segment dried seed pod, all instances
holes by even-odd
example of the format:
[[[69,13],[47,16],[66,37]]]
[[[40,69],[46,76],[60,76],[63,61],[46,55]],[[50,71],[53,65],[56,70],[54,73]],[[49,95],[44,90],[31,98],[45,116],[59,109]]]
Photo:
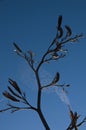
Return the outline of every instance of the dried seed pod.
[[[61,38],[63,35],[63,30],[61,26],[62,22],[62,16],[60,15],[58,19],[58,23],[57,27],[58,35],[57,33],[58,38]]]
[[[9,78],[9,82],[15,89],[19,94],[22,94],[20,89],[16,82]]]
[[[20,100],[19,100],[6,91],[2,93],[4,94],[3,95],[7,98],[15,102],[20,102]]]
[[[8,86],[9,91],[15,96],[21,99],[21,96],[20,96],[16,93]]]
[[[58,19],[58,30],[61,26],[62,22],[62,15],[60,15]]]
[[[72,35],[72,31],[70,27],[66,25],[65,26],[65,27],[67,31],[67,36],[71,36]]]
[[[57,72],[51,84],[53,85],[57,83],[59,80],[60,76],[61,75]]]
[[[67,84],[66,87],[70,87],[70,84]]]
[[[58,32],[59,32],[58,38],[61,38],[63,35],[63,30],[60,26],[60,28],[58,28]]]
[[[19,46],[15,43],[12,44],[15,46],[17,52],[22,53],[22,51]]]

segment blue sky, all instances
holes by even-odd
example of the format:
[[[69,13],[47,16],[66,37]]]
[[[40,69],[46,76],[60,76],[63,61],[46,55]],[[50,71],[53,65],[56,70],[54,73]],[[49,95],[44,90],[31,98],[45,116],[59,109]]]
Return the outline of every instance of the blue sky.
[[[85,27],[86,21],[86,0],[70,0],[72,1],[66,0],[27,0],[0,0],[0,60],[1,58],[0,67],[0,107],[6,106],[5,103],[5,98],[3,98],[2,93],[7,88],[8,82],[8,78],[10,77],[18,82],[22,88],[28,92],[28,96],[33,104],[35,104],[36,88],[36,84],[33,76],[30,69],[24,60],[20,58],[16,55],[14,51],[13,42],[16,42],[24,51],[28,50],[32,50],[35,54],[36,59],[39,60],[42,55],[42,53],[46,51],[48,46],[54,38],[56,31],[56,25],[58,16],[61,15],[63,16],[63,25],[66,24],[70,25],[74,34],[78,34],[83,32],[84,36],[79,42],[75,44],[71,44],[68,46],[69,52],[67,56],[63,59],[62,59],[57,62],[44,66],[42,71],[43,79],[46,83],[46,77],[48,77],[47,82],[53,77],[56,71],[60,72],[61,80],[58,82],[63,83],[70,83],[71,85],[70,89],[68,89],[68,95],[73,111],[77,111],[82,117],[86,116],[86,106],[85,102],[86,94],[86,68],[85,70],[86,64],[86,31]],[[51,90],[47,90],[43,92],[42,103],[42,109],[45,116],[52,130],[64,130],[67,126],[70,120],[69,118],[67,106],[60,100],[56,93]],[[41,130],[45,130],[37,114],[32,111],[20,111],[10,115],[10,112],[2,113],[0,115],[0,128],[3,130],[9,129],[10,130],[36,130],[34,129]],[[81,125],[80,130],[86,130],[86,124],[82,126]]]

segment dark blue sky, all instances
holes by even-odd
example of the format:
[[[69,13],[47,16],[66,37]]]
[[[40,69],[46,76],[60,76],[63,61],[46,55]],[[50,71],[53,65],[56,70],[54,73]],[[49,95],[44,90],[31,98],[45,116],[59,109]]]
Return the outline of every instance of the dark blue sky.
[[[73,35],[74,34],[84,33],[84,38],[80,39],[79,43],[74,44],[70,44],[68,47],[69,51],[68,55],[63,59],[56,63],[51,64],[43,67],[42,73],[44,82],[46,82],[46,76],[48,81],[52,78],[55,73],[55,71],[59,71],[61,76],[60,83],[70,83],[71,87],[68,91],[69,96],[72,108],[74,111],[78,111],[83,118],[86,114],[86,106],[85,102],[86,94],[86,68],[85,70],[86,64],[86,31],[85,27],[86,21],[86,1],[84,0],[54,0],[15,0],[16,1],[10,0],[0,0],[0,60],[1,58],[0,67],[0,100],[1,98],[0,106],[3,107],[5,102],[5,98],[1,94],[6,88],[8,84],[8,78],[10,77],[16,80],[20,84],[22,88],[29,92],[30,101],[34,104],[35,97],[36,93],[36,88],[32,86],[36,84],[33,76],[30,69],[24,61],[16,55],[14,51],[13,42],[16,42],[24,51],[28,50],[32,50],[35,54],[37,61],[41,57],[43,52],[45,52],[48,46],[54,38],[56,31],[56,25],[58,16],[61,15],[63,16],[63,25],[66,24],[70,25],[73,31]],[[61,102],[57,95],[50,90],[43,93],[43,111],[52,130],[58,130],[56,129],[64,130],[67,126],[69,122],[69,117],[67,108],[65,104]],[[0,128],[3,130],[20,130],[34,130],[36,129],[40,130],[44,130],[40,120],[37,114],[31,111],[22,111],[12,114],[8,112],[0,114]],[[79,128],[85,130],[86,128],[86,124]]]

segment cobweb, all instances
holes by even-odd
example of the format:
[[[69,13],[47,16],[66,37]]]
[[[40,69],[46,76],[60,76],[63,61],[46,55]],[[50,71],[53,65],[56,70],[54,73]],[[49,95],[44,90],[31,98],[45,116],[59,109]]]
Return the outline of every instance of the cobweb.
[[[68,107],[72,107],[71,106],[69,99],[67,95],[67,93],[65,89],[60,87],[55,87],[55,91],[58,96],[62,102],[68,106]]]

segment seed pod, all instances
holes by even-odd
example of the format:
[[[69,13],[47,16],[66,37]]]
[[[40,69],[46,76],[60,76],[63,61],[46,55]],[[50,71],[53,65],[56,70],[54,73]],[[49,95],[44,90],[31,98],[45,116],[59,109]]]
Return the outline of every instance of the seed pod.
[[[62,22],[62,16],[60,15],[58,19],[58,30],[61,26]]]
[[[60,26],[60,28],[58,28],[58,32],[59,32],[58,38],[61,38],[63,35],[63,30]]]
[[[20,96],[16,93],[8,86],[9,91],[15,96],[19,98],[21,98],[21,96]]]
[[[52,82],[52,85],[56,84],[59,80],[60,76],[61,75],[57,72]]]
[[[22,51],[19,46],[15,43],[12,44],[15,46],[17,52],[21,53]]]
[[[2,93],[4,94],[3,95],[7,98],[15,102],[20,102],[20,100],[16,99],[16,98],[6,91]]]
[[[67,36],[71,36],[72,34],[71,28],[69,26],[65,25],[65,27],[67,31]]]
[[[9,82],[15,89],[20,95],[21,93],[21,91],[19,87],[16,82],[9,78]]]

